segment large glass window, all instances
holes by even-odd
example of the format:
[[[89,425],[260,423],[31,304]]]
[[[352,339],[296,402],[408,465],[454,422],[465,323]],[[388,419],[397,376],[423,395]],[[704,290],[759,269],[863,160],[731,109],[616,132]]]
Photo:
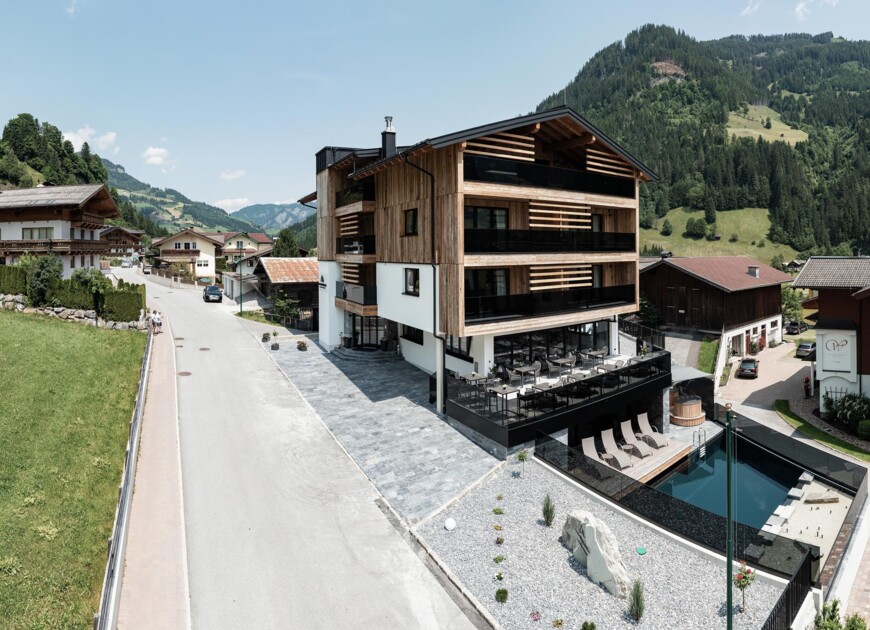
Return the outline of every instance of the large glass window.
[[[416,208],[411,209],[404,210],[404,231],[403,233],[405,236],[418,235],[418,213]]]
[[[508,294],[509,278],[509,269],[465,269],[465,289],[466,297],[474,297],[503,296]]]
[[[472,337],[461,337],[450,335],[446,335],[446,352],[448,354],[462,358],[466,358],[470,357],[470,349]]]
[[[424,345],[424,332],[420,329],[402,324],[402,337],[407,340],[420,345]]]
[[[466,206],[464,210],[464,216],[465,228],[470,229],[508,229],[508,212],[507,208],[484,207],[474,206]]]
[[[22,240],[49,239],[53,239],[53,227],[41,227],[39,228],[22,228]]]
[[[608,319],[567,327],[563,327],[496,337],[494,341],[494,364],[526,364],[536,360],[544,360],[550,357],[586,352],[593,350],[607,349],[609,345],[609,328],[611,323]]]
[[[413,268],[405,268],[405,286],[404,293],[407,295],[419,296],[420,288],[419,289],[420,279],[420,273],[419,269]]]

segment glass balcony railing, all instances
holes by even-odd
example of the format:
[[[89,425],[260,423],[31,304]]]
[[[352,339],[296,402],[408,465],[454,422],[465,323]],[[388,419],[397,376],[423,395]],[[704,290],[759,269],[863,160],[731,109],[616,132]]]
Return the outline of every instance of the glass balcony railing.
[[[531,293],[497,296],[465,297],[465,323],[506,320],[531,317],[538,317],[576,311],[580,311],[622,304],[633,304],[635,300],[635,284],[587,288],[578,288],[561,291],[543,291]]]
[[[375,188],[373,178],[369,178],[356,183],[350,187],[340,191],[336,192],[335,201],[336,208],[362,201],[375,201]]]
[[[367,255],[376,253],[376,240],[374,235],[364,235],[366,236],[340,237],[336,240],[336,254],[350,254]]]
[[[635,234],[618,232],[594,232],[587,230],[524,230],[502,229],[464,229],[465,242],[464,249],[465,253],[532,253],[555,252],[635,252]]]
[[[472,155],[464,155],[464,180],[554,189],[558,189],[631,198],[635,198],[635,183],[633,179],[517,161],[507,159]]]
[[[369,286],[363,286],[342,282],[344,281],[336,281],[336,297],[343,299],[362,305],[377,305],[377,287]]]

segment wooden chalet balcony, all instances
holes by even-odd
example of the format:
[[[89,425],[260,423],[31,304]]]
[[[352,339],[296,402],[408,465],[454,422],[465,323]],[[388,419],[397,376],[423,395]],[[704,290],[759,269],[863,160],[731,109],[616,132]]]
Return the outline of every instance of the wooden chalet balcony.
[[[464,249],[465,253],[583,253],[616,252],[635,252],[635,234],[630,232],[595,232],[588,230],[579,230],[529,229],[525,230],[507,229],[464,229]]]
[[[108,250],[108,245],[105,241],[95,240],[67,239],[32,239],[30,240],[0,240],[0,254],[33,253],[42,254],[46,253],[65,254],[101,254]]]
[[[552,291],[538,291],[529,293],[465,298],[465,324],[476,324],[555,315],[635,304],[635,284],[626,284],[606,287],[584,287]]]
[[[74,213],[71,217],[71,226],[75,227],[93,229],[99,229],[105,226],[105,220],[102,216],[84,211],[78,213]]]
[[[200,254],[200,250],[196,249],[163,249],[161,251],[160,258],[167,262],[195,262]]]
[[[335,303],[336,307],[348,312],[363,316],[376,316],[378,313],[377,300],[377,287],[371,286],[364,286],[347,283],[340,281],[336,281],[336,294]]]

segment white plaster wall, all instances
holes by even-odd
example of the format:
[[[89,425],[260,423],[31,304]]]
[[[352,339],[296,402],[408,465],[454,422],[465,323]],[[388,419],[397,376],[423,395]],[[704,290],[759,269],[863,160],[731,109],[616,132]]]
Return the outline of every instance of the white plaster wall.
[[[440,342],[432,333],[424,332],[422,346],[399,336],[401,353],[405,361],[430,374],[436,370],[437,354],[440,350]],[[474,369],[474,361],[468,361],[446,354],[445,359],[445,367],[459,375],[471,373]]]
[[[340,265],[333,261],[319,261],[318,265],[321,282],[318,293],[319,317],[319,342],[328,352],[340,344],[340,334],[344,332],[344,312],[335,306],[335,282],[341,278]]]
[[[377,263],[376,268],[376,283],[378,291],[378,316],[419,329],[433,334],[433,303],[436,298],[431,265],[422,265],[398,263]],[[404,295],[406,268],[415,268],[420,270],[420,287],[419,296]]]
[[[70,239],[70,221],[54,220],[52,221],[16,221],[0,222],[0,239],[5,240],[22,240],[22,228],[45,227],[54,227],[53,239]],[[95,230],[95,240],[99,240],[98,231]],[[90,236],[90,231],[86,229],[86,235]],[[81,236],[77,228],[77,236]]]

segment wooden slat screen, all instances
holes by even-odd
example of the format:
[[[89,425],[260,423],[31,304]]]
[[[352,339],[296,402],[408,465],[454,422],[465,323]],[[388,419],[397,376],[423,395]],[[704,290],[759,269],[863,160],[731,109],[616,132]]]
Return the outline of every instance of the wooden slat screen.
[[[605,149],[591,146],[586,148],[586,163],[588,171],[604,174],[630,178],[634,177],[634,168],[614,153]]]
[[[553,290],[592,286],[592,264],[574,264],[572,265],[536,265],[530,267],[530,285],[531,291]]]
[[[359,284],[360,272],[359,265],[354,263],[342,263],[341,266],[343,281],[354,284]]]
[[[343,237],[350,236],[355,236],[359,234],[359,220],[357,215],[351,215],[349,216],[339,217],[339,236]]]
[[[590,206],[586,205],[550,202],[530,201],[529,206],[529,228],[544,228],[569,230],[587,230],[591,228]]]
[[[533,162],[535,153],[534,138],[531,136],[503,132],[471,140],[466,143],[465,153],[486,156]]]

